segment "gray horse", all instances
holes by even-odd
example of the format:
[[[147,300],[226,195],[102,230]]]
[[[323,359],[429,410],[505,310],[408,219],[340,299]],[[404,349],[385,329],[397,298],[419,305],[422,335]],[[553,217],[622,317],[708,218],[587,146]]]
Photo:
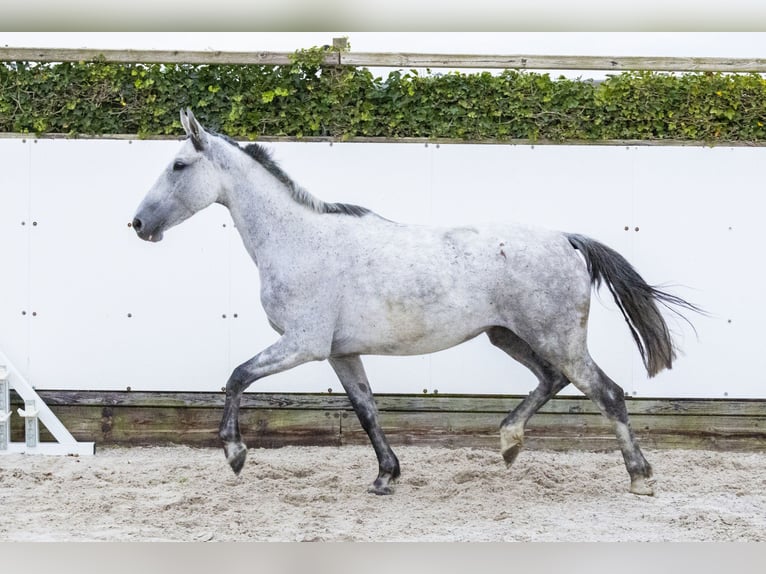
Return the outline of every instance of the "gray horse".
[[[369,491],[389,495],[401,469],[378,421],[377,409],[360,355],[410,355],[437,352],[486,333],[490,342],[531,370],[540,384],[500,423],[501,455],[510,466],[522,448],[525,426],[530,417],[555,394],[570,383],[590,398],[613,424],[631,482],[631,493],[653,495],[651,470],[630,427],[622,389],[604,373],[589,355],[586,340],[592,286],[605,283],[623,314],[650,376],[672,366],[676,352],[658,304],[696,310],[693,305],[648,285],[619,253],[585,236],[516,225],[473,226],[446,228],[406,225],[387,220],[358,205],[323,202],[295,183],[258,143],[241,147],[229,138],[204,129],[189,110],[181,111],[181,122],[189,137],[140,205],[131,225],[142,240],[161,241],[164,232],[215,202],[226,206],[260,274],[262,306],[280,339],[235,369],[227,382],[220,434],[228,462],[236,474],[242,470],[247,455],[238,424],[239,401],[246,388],[258,379],[310,361],[329,360],[375,450],[380,470]]]

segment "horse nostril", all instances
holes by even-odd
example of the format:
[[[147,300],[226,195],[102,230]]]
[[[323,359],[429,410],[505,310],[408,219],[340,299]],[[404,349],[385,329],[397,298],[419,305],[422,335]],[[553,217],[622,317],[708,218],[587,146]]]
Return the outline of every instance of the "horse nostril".
[[[141,230],[142,226],[142,223],[140,219],[136,218],[135,217],[132,223],[132,226],[137,232]]]

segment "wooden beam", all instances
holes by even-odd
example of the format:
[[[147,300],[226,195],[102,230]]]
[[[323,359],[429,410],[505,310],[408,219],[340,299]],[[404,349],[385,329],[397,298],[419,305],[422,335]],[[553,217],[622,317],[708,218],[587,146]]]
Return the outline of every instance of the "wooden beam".
[[[679,57],[601,56],[562,55],[519,55],[444,54],[347,52],[329,52],[325,58],[325,65],[340,65],[361,67],[491,69],[562,70],[591,70],[612,71],[649,70],[679,72],[746,72],[766,73],[766,58],[701,58]],[[137,50],[0,47],[0,61],[69,62],[101,60],[118,63],[167,63],[259,65],[290,65],[292,52],[251,51],[215,51]]]
[[[631,71],[645,70],[683,72],[766,72],[766,59],[666,57],[628,57],[561,55],[493,55],[449,54],[383,53],[348,53],[340,54],[341,65],[373,67],[418,68],[516,69],[541,70],[576,70]]]
[[[222,392],[72,391],[47,390],[38,392],[50,406],[88,406],[222,408],[224,397]],[[379,411],[423,412],[477,412],[503,414],[514,408],[523,397],[516,395],[389,394],[376,395]],[[660,416],[701,415],[766,417],[766,400],[756,399],[702,399],[686,398],[672,399],[628,398],[626,402],[629,413]],[[269,393],[245,392],[241,404],[243,408],[287,409],[332,411],[352,409],[346,394],[312,393]],[[540,413],[577,414],[600,414],[589,398],[578,396],[555,398],[540,409]]]
[[[131,49],[119,50],[52,48],[26,48],[0,47],[0,61],[61,62],[72,62],[101,60],[114,63],[175,64],[230,64],[253,65],[288,65],[292,63],[291,58],[292,53],[286,52],[255,51],[251,52],[155,50],[135,50]],[[325,65],[338,65],[338,53],[328,53],[324,61]]]
[[[497,139],[472,140],[468,139],[401,137],[372,137],[364,136],[345,138],[330,136],[260,136],[254,139],[260,142],[270,143],[281,142],[316,143],[391,143],[428,146],[455,145],[556,146],[652,147],[766,147],[766,141],[746,141],[742,140],[732,141],[714,141],[667,139],[628,140],[624,139],[596,140],[583,140],[569,139],[565,140]],[[0,139],[19,139],[23,140],[56,139],[106,140],[135,141],[141,139],[135,134],[91,134],[78,135],[74,138],[68,134],[47,133],[39,135],[27,133],[0,132]],[[153,141],[175,141],[183,139],[181,135],[153,135],[146,140]]]
[[[220,446],[217,433],[223,406],[223,393],[42,391],[38,393],[78,439],[93,441],[100,445],[121,444],[159,444],[176,443],[200,446]],[[690,399],[633,399],[627,401],[633,428],[642,443],[653,448],[695,448],[766,451],[766,400]],[[413,444],[499,448],[498,426],[505,414],[522,400],[521,396],[417,395],[384,395],[377,396],[381,424],[393,444]],[[277,447],[287,445],[324,445],[365,444],[368,440],[344,394],[247,393],[243,397],[240,424],[246,443],[255,447]],[[553,398],[532,418],[527,428],[526,444],[532,448],[610,450],[617,447],[612,426],[585,397]],[[15,421],[11,434],[22,432],[19,421]],[[41,441],[48,440],[41,428]]]

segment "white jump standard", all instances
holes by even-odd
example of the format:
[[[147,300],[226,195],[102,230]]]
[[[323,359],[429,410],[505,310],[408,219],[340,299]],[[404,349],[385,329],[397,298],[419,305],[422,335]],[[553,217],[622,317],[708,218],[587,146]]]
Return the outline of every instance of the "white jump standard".
[[[93,455],[95,451],[95,442],[78,442],[45,403],[32,387],[13,366],[6,356],[0,351],[0,455],[21,453],[30,454],[63,455]],[[17,409],[17,414],[25,419],[25,442],[11,442],[11,419],[13,412],[10,407],[10,389],[14,389],[24,401],[24,408]],[[55,442],[39,442],[39,422],[42,422],[54,437]]]

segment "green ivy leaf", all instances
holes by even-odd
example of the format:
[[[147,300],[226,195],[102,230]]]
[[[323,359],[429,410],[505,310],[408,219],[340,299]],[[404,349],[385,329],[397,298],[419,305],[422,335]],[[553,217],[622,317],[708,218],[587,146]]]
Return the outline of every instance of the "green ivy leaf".
[[[327,135],[345,139],[360,135],[376,137],[442,137],[471,140],[524,138],[557,140],[654,139],[683,139],[757,142],[766,140],[766,80],[757,74],[670,74],[639,72],[612,75],[599,84],[510,69],[499,73],[426,73],[394,71],[382,79],[366,69],[322,65],[331,47],[296,51],[288,66],[178,65],[111,64],[106,62],[48,63],[0,62],[0,131],[79,134],[136,133],[141,137],[182,132],[176,111],[191,104],[211,127],[235,136],[284,135],[294,136]]]

